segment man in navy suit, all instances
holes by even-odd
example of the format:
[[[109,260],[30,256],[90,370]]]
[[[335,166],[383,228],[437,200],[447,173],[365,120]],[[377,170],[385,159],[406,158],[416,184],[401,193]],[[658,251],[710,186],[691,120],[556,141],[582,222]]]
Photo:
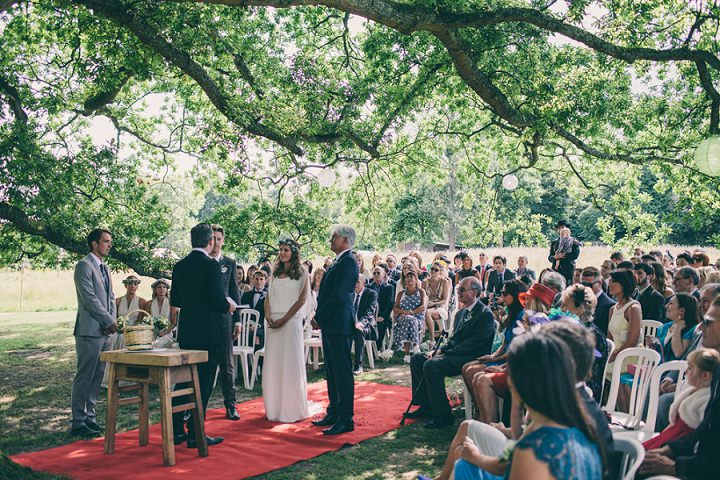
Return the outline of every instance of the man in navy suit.
[[[643,319],[647,319],[659,321],[664,317],[665,298],[662,294],[653,288],[650,282],[654,275],[654,269],[646,263],[639,263],[634,266],[634,271],[637,280],[638,290],[635,297],[640,303],[642,311]]]
[[[191,239],[192,251],[184,258],[177,262],[173,270],[171,304],[181,310],[178,328],[178,342],[181,349],[192,350],[204,350],[208,352],[208,361],[197,365],[203,412],[205,412],[212,389],[217,369],[225,350],[223,346],[224,330],[226,323],[225,315],[234,313],[236,304],[227,300],[227,290],[223,289],[220,263],[208,256],[216,243],[211,226],[202,222],[191,229]],[[183,412],[173,413],[174,437],[175,445],[187,440],[188,448],[196,448],[195,427],[192,416],[187,423],[188,431],[186,435],[183,425],[184,416]],[[172,405],[180,405],[190,401],[182,397],[174,397]],[[207,437],[207,445],[213,445],[222,442],[222,437],[213,438]],[[175,386],[176,391],[187,388],[190,384],[180,383]]]
[[[486,293],[487,291],[488,296],[492,293],[495,298],[499,297],[505,282],[516,278],[515,272],[506,268],[507,262],[506,257],[498,255],[494,257],[493,261],[494,269],[489,272]]]
[[[609,320],[609,312],[611,307],[617,303],[603,291],[603,282],[600,271],[595,267],[587,267],[582,271],[581,278],[582,285],[590,287],[597,297],[597,305],[594,314],[593,322],[606,337],[607,335],[608,326]]]
[[[355,288],[359,273],[359,267],[355,257],[351,251],[355,241],[355,231],[350,225],[335,225],[330,241],[330,248],[336,254],[336,258],[323,277],[318,295],[316,311],[314,321],[322,332],[322,342],[329,402],[325,417],[312,423],[317,426],[332,426],[322,432],[327,436],[354,431],[354,382],[351,349],[355,325],[355,317],[353,307]]]
[[[378,296],[376,291],[370,288],[365,288],[365,277],[359,273],[355,289],[354,301],[353,302],[355,314],[355,329],[353,337],[355,348],[355,354],[353,374],[358,374],[362,373],[362,357],[364,350],[364,345],[366,340],[376,341],[378,335],[376,318],[375,317],[378,304]]]

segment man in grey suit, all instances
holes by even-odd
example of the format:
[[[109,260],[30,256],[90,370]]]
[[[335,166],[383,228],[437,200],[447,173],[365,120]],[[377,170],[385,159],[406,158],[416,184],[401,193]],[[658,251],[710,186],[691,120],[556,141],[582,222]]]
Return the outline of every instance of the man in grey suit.
[[[109,231],[102,229],[94,229],[88,234],[87,241],[90,253],[75,265],[74,279],[77,295],[78,310],[74,330],[77,360],[77,368],[72,388],[71,400],[72,414],[71,436],[100,436],[101,430],[96,421],[95,405],[97,401],[106,364],[100,361],[100,353],[109,347],[109,335],[117,331],[115,298],[112,289],[109,271],[104,261],[112,247],[112,237]]]

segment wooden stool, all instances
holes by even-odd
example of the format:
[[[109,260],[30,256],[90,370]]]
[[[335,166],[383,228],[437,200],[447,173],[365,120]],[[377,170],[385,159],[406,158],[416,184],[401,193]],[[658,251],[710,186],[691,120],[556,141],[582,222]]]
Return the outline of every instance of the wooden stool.
[[[149,443],[149,434],[148,393],[150,384],[158,385],[161,410],[161,419],[163,462],[165,466],[175,466],[174,436],[172,414],[192,409],[198,452],[201,457],[208,457],[208,447],[204,427],[204,416],[196,364],[206,362],[208,358],[207,351],[167,349],[136,352],[125,350],[107,351],[101,353],[101,360],[107,362],[109,370],[108,381],[108,401],[106,419],[106,432],[103,451],[108,454],[114,453],[117,413],[118,406],[138,404],[139,443],[142,447]],[[182,405],[172,406],[172,398],[191,395],[192,400]],[[190,382],[190,387],[172,391],[172,384]],[[120,398],[120,392],[138,391],[137,396],[126,398]],[[119,387],[119,381],[135,382],[130,385]]]

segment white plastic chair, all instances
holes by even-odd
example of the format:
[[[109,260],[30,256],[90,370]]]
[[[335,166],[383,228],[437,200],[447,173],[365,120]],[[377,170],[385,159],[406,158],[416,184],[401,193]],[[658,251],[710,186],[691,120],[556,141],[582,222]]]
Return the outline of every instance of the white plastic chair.
[[[663,326],[662,322],[657,321],[648,319],[641,320],[641,329],[642,335],[641,340],[642,338],[643,342],[646,336],[650,336],[657,337],[657,332],[659,328]]]
[[[607,344],[608,348],[608,354],[605,365],[603,373],[600,400],[602,402],[607,375],[608,366],[610,362],[609,363],[610,356],[613,352],[615,348],[615,344],[611,339],[606,339]]]
[[[252,372],[250,382],[250,389],[253,389],[259,370],[259,361],[260,357],[264,357],[265,351],[265,344],[263,344],[263,347],[254,352],[253,357],[252,368]],[[264,321],[264,327],[266,333],[268,330],[267,323],[268,322]]]
[[[650,381],[649,390],[649,395],[648,412],[645,424],[644,431],[649,432],[654,432],[657,417],[660,392],[659,391],[660,383],[664,374],[670,371],[678,371],[678,379],[676,391],[676,395],[681,392],[684,385],[683,378],[687,368],[687,361],[681,360],[677,360],[664,363],[655,368]]]
[[[258,311],[253,309],[242,309],[240,313],[240,333],[238,339],[238,345],[233,346],[233,358],[235,366],[235,376],[237,379],[238,373],[238,364],[237,359],[239,356],[242,366],[244,387],[251,390],[250,381],[249,363],[254,353],[255,340],[257,333],[257,328],[259,321],[260,315]]]
[[[322,350],[322,344],[321,331],[314,331],[310,321],[306,319],[304,345],[305,351],[305,362],[310,364],[310,354],[312,351],[312,362],[314,371],[319,369],[319,357]]]
[[[643,427],[642,416],[652,374],[655,368],[660,363],[660,354],[654,350],[641,347],[635,347],[623,350],[616,357],[613,366],[611,384],[607,403],[604,409],[612,415],[611,430],[625,429],[630,430],[637,430]],[[629,358],[635,358],[635,370],[631,390],[628,413],[614,411],[621,383],[621,371],[624,360]]]
[[[642,444],[632,439],[614,436],[614,443],[615,451],[623,453],[618,476],[618,480],[633,480],[637,471],[645,457],[645,451]]]

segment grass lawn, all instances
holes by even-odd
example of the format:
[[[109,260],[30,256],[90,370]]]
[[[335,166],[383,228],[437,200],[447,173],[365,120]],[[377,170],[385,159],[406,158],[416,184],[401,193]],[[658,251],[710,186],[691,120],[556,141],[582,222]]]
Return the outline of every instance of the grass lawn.
[[[32,471],[12,463],[6,456],[22,452],[40,450],[74,442],[69,433],[70,395],[75,366],[74,340],[72,334],[75,311],[60,312],[0,313],[0,433],[0,479],[56,479],[61,477]],[[431,432],[416,424],[395,430],[357,445],[323,455],[255,478],[260,479],[414,479],[417,473],[438,474],[455,428]],[[409,381],[409,368],[396,358],[388,364],[376,363],[377,368],[362,375],[359,379],[407,385]],[[118,431],[137,429],[135,407],[119,408]],[[252,392],[238,387],[238,402],[261,396],[259,384]],[[210,399],[210,408],[222,407],[222,395],[219,384]],[[151,422],[159,423],[159,403],[155,399],[150,406]],[[97,407],[99,419],[104,420],[106,404],[104,395]],[[323,381],[322,373],[308,371],[308,382]],[[461,418],[462,410],[455,414]]]

